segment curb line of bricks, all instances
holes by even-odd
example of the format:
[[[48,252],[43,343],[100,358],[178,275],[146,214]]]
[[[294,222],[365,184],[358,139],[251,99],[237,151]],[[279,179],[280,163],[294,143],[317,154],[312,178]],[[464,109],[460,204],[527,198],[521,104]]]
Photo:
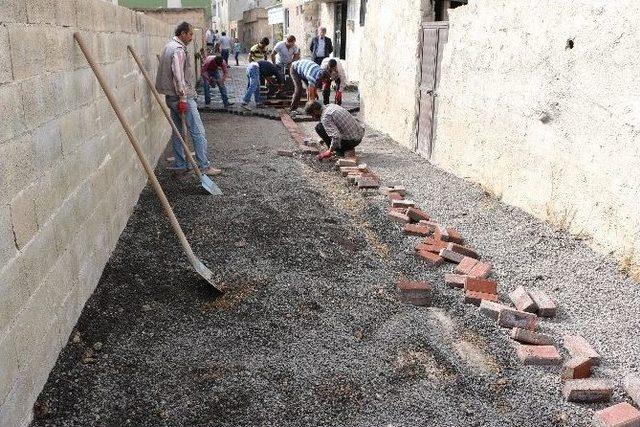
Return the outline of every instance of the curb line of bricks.
[[[271,109],[274,111],[269,111],[270,109],[266,109],[262,111],[254,111],[256,110],[249,111],[238,108],[208,107],[199,106],[198,111],[202,113],[224,113],[252,117],[257,117],[275,120],[280,120],[281,116],[278,109]],[[304,115],[302,116],[297,116],[292,118],[293,121],[298,122],[310,122],[315,120],[312,117]],[[355,106],[347,109],[350,113],[354,113],[360,110],[360,106]]]
[[[465,303],[477,305],[480,313],[494,319],[500,327],[511,328],[510,337],[516,343],[516,355],[524,365],[555,366],[562,364],[561,378],[565,381],[561,392],[567,401],[585,403],[607,402],[611,399],[615,385],[611,380],[591,378],[592,368],[600,363],[601,357],[591,346],[586,339],[578,335],[564,335],[562,342],[570,357],[564,364],[553,337],[535,331],[542,317],[556,317],[557,309],[555,302],[543,291],[519,286],[507,295],[515,308],[499,302],[497,281],[489,279],[492,269],[491,262],[480,261],[481,256],[476,250],[463,245],[464,239],[457,230],[445,227],[434,221],[411,200],[405,198],[407,190],[402,186],[389,186],[380,188],[380,179],[367,165],[359,164],[356,157],[336,160],[336,169],[353,184],[363,190],[376,189],[388,197],[390,205],[388,218],[401,224],[404,234],[425,237],[416,247],[416,254],[432,268],[438,267],[447,262],[455,264],[454,272],[445,274],[444,281],[449,287],[463,289]],[[592,420],[598,425],[607,426],[629,425],[640,426],[640,411],[625,401],[596,412]],[[400,300],[416,305],[427,306],[431,303],[432,285],[429,281],[400,280],[397,284]],[[299,152],[306,154],[317,154],[320,150],[307,146],[307,135],[287,113],[280,109],[279,117],[298,147]],[[624,389],[636,404],[640,406],[640,377],[629,375],[623,381]],[[293,151],[279,150],[278,155],[293,157]]]

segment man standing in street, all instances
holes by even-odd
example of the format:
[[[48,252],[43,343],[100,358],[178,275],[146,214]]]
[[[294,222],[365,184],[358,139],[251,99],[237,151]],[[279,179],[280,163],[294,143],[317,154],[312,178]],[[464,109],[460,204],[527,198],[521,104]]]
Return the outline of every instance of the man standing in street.
[[[193,40],[193,26],[186,22],[182,22],[177,26],[174,37],[164,47],[159,59],[159,66],[156,78],[156,89],[165,96],[166,103],[170,110],[172,119],[182,133],[182,123],[181,116],[184,115],[194,147],[199,168],[207,175],[216,175],[222,171],[212,167],[207,157],[207,142],[203,123],[197,109],[196,94],[193,84],[189,79],[193,68],[190,55],[187,50],[187,45]],[[186,174],[189,169],[181,142],[177,135],[173,134],[171,139],[175,160],[172,168],[179,174]]]
[[[251,109],[248,105],[253,95],[257,108],[264,108],[264,102],[260,94],[260,84],[261,78],[276,84],[279,90],[282,90],[284,83],[284,75],[279,67],[270,62],[265,60],[254,62],[252,62],[248,65],[247,70],[248,86],[241,107],[247,111],[251,111]]]
[[[333,58],[326,58],[322,61],[321,68],[329,73],[329,78],[323,83],[323,101],[324,105],[330,104],[330,98],[331,82],[334,81],[336,85],[335,104],[340,105],[342,104],[342,94],[347,82],[347,76],[340,60]]]
[[[218,43],[219,43],[220,53],[225,63],[228,64],[229,55],[232,47],[232,43],[230,38],[226,35],[226,32],[222,31]]]
[[[328,73],[322,69],[319,65],[308,59],[301,59],[303,60],[294,61],[291,66],[291,77],[294,84],[294,93],[290,107],[290,112],[296,115],[302,94],[303,88],[302,84],[303,80],[307,84],[308,90],[308,101],[315,100],[317,96],[317,89],[322,87],[323,82],[328,78]]]
[[[324,106],[317,101],[309,101],[305,107],[305,112],[316,120],[320,120],[315,129],[324,142],[329,148],[318,155],[319,160],[330,157],[334,153],[343,157],[346,155],[350,157],[355,156],[355,147],[359,145],[363,138],[365,130],[363,125],[359,122],[344,108],[335,104],[331,104]]]
[[[286,73],[286,70],[292,62],[298,60],[300,57],[300,51],[296,44],[296,37],[290,34],[285,40],[279,42],[275,45],[271,55],[271,61],[279,67]]]
[[[228,76],[228,65],[221,55],[210,55],[205,60],[201,68],[201,75],[203,79],[203,83],[205,100],[205,104],[209,105],[211,101],[211,87],[218,86],[223,103],[225,108],[234,104],[229,102],[225,82]]]
[[[333,47],[331,39],[328,37],[326,37],[326,27],[319,27],[317,31],[317,36],[313,38],[310,46],[310,50],[312,55],[313,60],[316,64],[320,65],[325,58],[330,56],[333,51]]]
[[[267,47],[270,42],[269,38],[264,37],[260,42],[251,47],[248,60],[250,63],[255,61],[262,60],[267,60]]]
[[[233,48],[235,61],[236,62],[236,66],[239,66],[239,56],[241,52],[241,45],[238,39],[236,37]]]

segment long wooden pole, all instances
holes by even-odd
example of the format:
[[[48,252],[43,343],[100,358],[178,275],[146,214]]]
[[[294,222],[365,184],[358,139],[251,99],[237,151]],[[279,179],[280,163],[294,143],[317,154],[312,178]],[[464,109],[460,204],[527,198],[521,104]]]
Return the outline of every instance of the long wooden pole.
[[[189,146],[179,131],[171,116],[168,108],[165,103],[162,102],[161,97],[151,80],[139,57],[132,46],[128,44],[127,48],[133,57],[144,77],[149,88],[152,92],[156,100],[160,106],[165,116],[170,124],[175,135],[177,135],[180,140],[185,152],[185,154],[189,162],[200,179],[202,177],[202,173],[196,163],[191,154]]]
[[[177,236],[184,251],[193,267],[202,275],[201,270],[209,271],[195,255],[160,185],[150,164],[149,164],[131,127],[119,106],[111,90],[108,86],[100,67],[95,61],[92,55],[88,50],[80,34],[75,32],[74,37],[97,78],[114,111],[120,122],[148,177],[155,192],[161,203],[174,231]],[[211,285],[211,277],[204,277]]]

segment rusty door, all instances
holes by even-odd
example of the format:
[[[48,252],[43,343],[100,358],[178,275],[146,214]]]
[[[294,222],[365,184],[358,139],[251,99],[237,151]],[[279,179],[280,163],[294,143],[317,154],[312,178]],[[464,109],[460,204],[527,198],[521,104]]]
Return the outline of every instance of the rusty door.
[[[415,150],[427,158],[431,158],[433,138],[435,125],[435,97],[438,95],[436,91],[440,77],[440,67],[443,48],[447,40],[448,32],[448,23],[440,21],[438,22],[429,22],[423,23],[422,28],[421,70],[419,92],[419,109],[416,144]]]

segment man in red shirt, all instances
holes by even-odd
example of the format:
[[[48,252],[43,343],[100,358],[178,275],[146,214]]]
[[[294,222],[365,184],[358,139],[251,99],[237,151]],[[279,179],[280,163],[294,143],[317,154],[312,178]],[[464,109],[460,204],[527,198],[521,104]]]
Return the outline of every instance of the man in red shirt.
[[[211,101],[211,87],[217,85],[225,108],[234,105],[228,99],[226,87],[224,83],[228,76],[228,65],[223,59],[221,55],[210,55],[205,60],[201,69],[201,75],[203,79],[205,101],[205,105],[209,105]]]

